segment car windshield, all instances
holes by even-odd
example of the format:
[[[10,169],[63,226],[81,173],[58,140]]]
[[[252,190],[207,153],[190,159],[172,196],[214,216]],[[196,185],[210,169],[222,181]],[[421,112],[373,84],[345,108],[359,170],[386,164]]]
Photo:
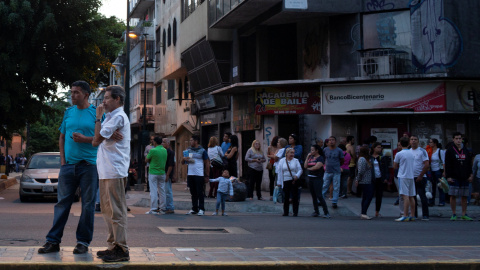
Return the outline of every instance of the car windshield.
[[[31,159],[28,165],[27,169],[58,169],[61,167],[60,160],[60,156],[58,155],[34,155]]]

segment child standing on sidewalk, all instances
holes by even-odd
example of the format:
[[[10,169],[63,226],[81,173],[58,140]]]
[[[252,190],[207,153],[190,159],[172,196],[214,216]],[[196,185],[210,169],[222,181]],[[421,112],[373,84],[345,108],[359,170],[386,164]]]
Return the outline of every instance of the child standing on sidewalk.
[[[222,210],[222,216],[227,216],[227,214],[225,214],[225,202],[228,195],[230,195],[230,198],[233,198],[233,186],[231,180],[229,179],[230,175],[228,170],[224,170],[221,177],[220,177],[208,180],[211,182],[219,182],[217,193],[216,211],[212,214],[213,216],[218,215],[219,208],[221,202]]]

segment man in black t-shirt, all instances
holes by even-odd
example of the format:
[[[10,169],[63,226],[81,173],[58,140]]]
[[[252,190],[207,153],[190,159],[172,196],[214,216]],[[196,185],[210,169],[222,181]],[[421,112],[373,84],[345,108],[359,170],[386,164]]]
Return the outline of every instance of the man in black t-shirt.
[[[173,151],[171,150],[170,145],[170,140],[167,138],[163,138],[162,143],[163,147],[167,150],[167,159],[165,167],[166,175],[166,183],[165,187],[166,193],[166,209],[165,214],[174,214],[173,194],[172,187],[172,180],[174,179],[175,159],[175,155]]]
[[[461,196],[462,216],[458,219],[470,221],[474,220],[466,214],[467,204],[467,198],[469,194],[469,183],[473,181],[472,164],[471,156],[469,151],[462,143],[462,134],[458,132],[453,134],[453,146],[447,149],[445,157],[445,173],[449,186],[450,203],[452,211],[452,216],[450,220],[454,221],[457,220],[456,211],[456,197]]]

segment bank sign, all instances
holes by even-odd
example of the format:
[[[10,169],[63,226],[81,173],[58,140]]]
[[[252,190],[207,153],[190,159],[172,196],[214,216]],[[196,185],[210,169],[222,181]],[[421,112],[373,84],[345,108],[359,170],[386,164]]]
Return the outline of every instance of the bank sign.
[[[445,84],[442,82],[436,82],[420,83],[379,84],[347,85],[326,86],[322,87],[322,114],[328,115],[349,114],[353,111],[360,110],[390,109],[395,108],[411,109],[415,112],[435,112],[446,111],[446,97]]]
[[[255,106],[255,113],[258,115],[270,115],[275,114],[279,115],[292,114],[321,114],[321,105],[320,91],[318,90],[302,89],[293,87],[289,88],[262,87],[255,90],[255,95],[256,99]]]

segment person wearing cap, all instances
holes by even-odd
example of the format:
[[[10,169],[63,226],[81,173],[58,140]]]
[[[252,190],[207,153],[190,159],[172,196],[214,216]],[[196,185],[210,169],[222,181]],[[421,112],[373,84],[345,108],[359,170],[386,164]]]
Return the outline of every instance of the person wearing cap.
[[[92,142],[94,135],[96,116],[96,107],[87,102],[91,92],[89,84],[84,81],[77,81],[72,84],[71,93],[71,99],[73,106],[68,108],[65,112],[60,129],[59,145],[60,151],[60,161],[61,165],[58,180],[57,194],[58,201],[54,208],[54,214],[53,225],[47,235],[45,245],[37,251],[40,253],[46,253],[59,252],[64,229],[70,215],[70,211],[75,195],[77,189],[80,188],[81,194],[82,211],[78,224],[76,234],[77,244],[73,251],[74,254],[82,254],[88,252],[88,247],[93,238],[94,224],[94,211],[96,194],[98,187],[98,178],[96,162],[97,160],[97,147],[92,146]]]

